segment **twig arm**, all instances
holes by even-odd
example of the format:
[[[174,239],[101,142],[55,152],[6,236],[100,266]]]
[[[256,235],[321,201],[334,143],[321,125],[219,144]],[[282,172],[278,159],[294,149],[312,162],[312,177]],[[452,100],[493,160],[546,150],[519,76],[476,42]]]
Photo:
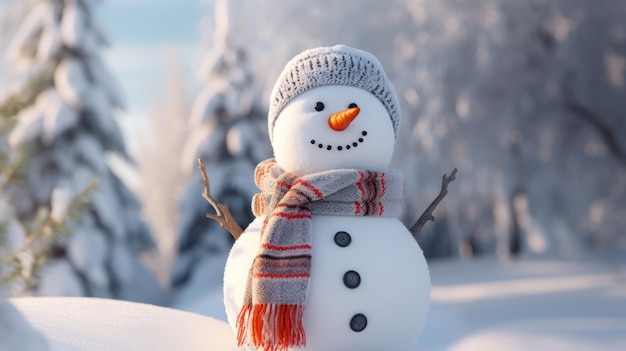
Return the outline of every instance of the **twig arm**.
[[[451,176],[443,175],[442,183],[440,192],[437,197],[436,197],[422,214],[414,225],[409,230],[415,239],[417,239],[417,237],[423,228],[425,224],[429,221],[434,221],[435,219],[432,213],[448,192],[447,188],[450,183],[455,180],[455,177],[457,170],[455,167],[450,175]]]
[[[202,174],[203,179],[199,180],[200,183],[204,185],[204,190],[202,194],[203,198],[208,202],[215,211],[215,214],[207,213],[205,217],[217,221],[221,227],[225,229],[237,240],[243,232],[242,228],[239,226],[230,212],[226,204],[219,203],[210,195],[210,185],[206,170],[206,167],[201,159],[198,159],[198,166]]]

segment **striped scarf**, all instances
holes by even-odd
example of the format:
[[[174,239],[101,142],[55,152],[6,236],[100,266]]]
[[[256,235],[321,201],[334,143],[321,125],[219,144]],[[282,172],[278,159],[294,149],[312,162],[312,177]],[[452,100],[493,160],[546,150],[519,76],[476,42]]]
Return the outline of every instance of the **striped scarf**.
[[[306,338],[302,322],[302,317],[308,292],[311,263],[311,214],[396,217],[400,215],[404,183],[403,174],[398,169],[385,172],[373,172],[350,169],[338,169],[300,176],[282,170],[272,158],[257,165],[255,173],[255,182],[262,192],[253,198],[253,211],[256,216],[266,216],[262,227],[260,249],[249,272],[243,306],[237,318],[238,345],[251,344],[264,351],[281,351],[291,347],[305,346]]]

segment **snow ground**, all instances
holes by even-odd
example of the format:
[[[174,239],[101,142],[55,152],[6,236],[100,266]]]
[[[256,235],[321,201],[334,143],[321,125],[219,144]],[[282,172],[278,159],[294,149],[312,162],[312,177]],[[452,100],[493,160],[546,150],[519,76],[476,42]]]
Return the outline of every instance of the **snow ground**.
[[[566,350],[571,351],[626,351],[626,277],[616,269],[599,260],[571,261],[541,260],[522,260],[504,264],[494,259],[477,259],[470,261],[440,261],[431,263],[430,267],[433,284],[431,314],[416,348],[420,351],[483,351],[487,350],[528,351]],[[217,319],[224,319],[221,293],[216,291],[203,298],[185,303],[185,309],[211,315],[216,314],[216,319],[177,310],[128,302],[98,299],[44,298],[24,298],[10,300],[33,326],[44,333],[51,345],[52,351],[85,350],[135,350],[139,349],[162,350],[184,349],[189,351],[205,349],[236,350],[234,336],[226,323]]]
[[[49,351],[49,346],[41,333],[37,332],[25,319],[14,306],[4,300],[0,300],[0,351]]]
[[[215,319],[187,312],[145,304],[115,300],[93,298],[43,297],[17,298],[9,300],[26,318],[35,329],[41,331],[49,341],[52,351],[135,351],[139,350],[162,351],[184,350],[189,351],[203,351],[210,350],[233,351],[237,350],[235,337],[226,323]],[[0,350],[4,351],[15,350],[4,348],[3,340],[0,340]],[[23,349],[29,351],[42,349]]]
[[[598,259],[572,260],[524,260],[502,263],[493,257],[468,261],[458,260],[435,261],[429,264],[433,286],[431,297],[432,303],[428,322],[418,342],[417,351],[471,351],[500,350],[515,351],[519,350],[550,351],[558,350],[579,351],[621,351],[626,350],[626,277],[618,268]],[[225,320],[222,310],[222,295],[216,291],[194,301],[187,301],[177,307]]]
[[[478,259],[470,261],[447,261],[435,262],[430,265],[433,284],[431,295],[433,308],[430,320],[420,339],[419,343],[422,351],[521,350],[551,350],[586,351],[596,350],[611,351],[626,350],[626,276],[604,262],[592,259],[584,261],[524,260],[508,263],[501,263],[494,259]]]

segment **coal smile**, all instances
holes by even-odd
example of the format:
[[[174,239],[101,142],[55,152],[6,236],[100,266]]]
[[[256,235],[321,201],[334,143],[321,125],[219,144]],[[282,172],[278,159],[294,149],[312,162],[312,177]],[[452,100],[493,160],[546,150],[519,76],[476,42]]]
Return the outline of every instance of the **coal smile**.
[[[328,145],[322,144],[324,143],[319,143],[314,139],[313,138],[310,142],[313,146],[317,146],[320,149],[332,150],[335,149],[338,151],[342,151],[344,149],[349,150],[352,148],[356,148],[359,144],[364,142],[364,138],[368,135],[367,131],[362,131],[361,133],[362,137],[360,137],[355,141],[350,144],[333,146],[329,144]]]

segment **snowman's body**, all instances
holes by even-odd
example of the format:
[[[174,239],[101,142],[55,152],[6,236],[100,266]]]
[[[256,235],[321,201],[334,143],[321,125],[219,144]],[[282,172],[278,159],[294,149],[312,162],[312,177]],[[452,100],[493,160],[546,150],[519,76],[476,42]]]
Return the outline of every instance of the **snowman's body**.
[[[424,324],[429,302],[430,281],[426,263],[421,250],[412,236],[400,221],[394,218],[333,216],[319,215],[313,217],[313,242],[311,276],[308,297],[303,319],[307,340],[306,350],[324,351],[403,350],[414,344]],[[225,271],[225,282],[234,282],[224,286],[225,304],[229,322],[233,327],[243,302],[246,277],[259,247],[259,234],[263,219],[259,217],[253,222],[236,242],[231,251]],[[360,285],[350,288],[343,282],[346,272],[356,272],[360,278]],[[363,317],[356,315],[363,315],[367,325],[362,325]],[[354,280],[347,282],[354,285]]]
[[[340,215],[320,215],[313,212],[311,222],[310,276],[302,320],[306,336],[306,350],[324,351],[405,350],[413,345],[425,323],[429,304],[430,280],[427,265],[420,247],[403,224],[395,217]],[[274,88],[268,121],[268,125],[276,162],[284,171],[300,175],[309,175],[343,169],[364,170],[384,173],[389,167],[399,126],[399,102],[378,61],[370,54],[343,46],[309,50],[295,57],[286,67]],[[262,216],[254,221],[234,244],[226,265],[224,280],[225,305],[230,325],[237,334],[237,318],[243,304],[246,287],[253,262],[260,252]],[[382,182],[380,197],[387,196]],[[271,350],[283,350],[282,346],[272,345]],[[286,233],[297,237],[301,233]]]

